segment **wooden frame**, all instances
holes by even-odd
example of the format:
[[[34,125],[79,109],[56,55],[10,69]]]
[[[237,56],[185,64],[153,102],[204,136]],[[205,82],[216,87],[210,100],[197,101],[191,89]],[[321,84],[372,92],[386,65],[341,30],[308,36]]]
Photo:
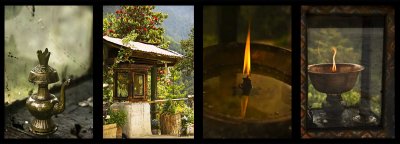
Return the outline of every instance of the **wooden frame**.
[[[394,9],[393,7],[377,6],[376,7],[372,6],[302,6],[301,11],[301,68],[301,137],[304,138],[394,138],[394,71],[394,62],[395,38]],[[356,130],[352,129],[344,130],[332,130],[330,129],[313,131],[308,129],[306,124],[307,112],[307,94],[308,90],[307,88],[308,84],[307,71],[307,25],[306,21],[309,14],[318,15],[335,15],[339,14],[370,15],[381,15],[385,16],[384,46],[383,59],[382,84],[382,103],[383,105],[382,110],[383,124],[382,128],[376,129],[370,129]]]
[[[121,94],[120,93],[118,90],[118,77],[120,74],[121,73],[126,73],[128,76],[128,80],[130,79],[129,75],[129,71],[115,71],[114,76],[114,93],[113,91],[114,95],[114,99],[117,100],[123,100],[128,99],[131,93],[131,82],[128,82],[128,86],[127,91],[128,89],[128,95],[125,97],[121,97],[117,94]]]
[[[142,94],[136,94],[134,90],[134,88],[132,92],[133,92],[133,98],[141,98],[145,97],[145,90],[146,92],[145,87],[146,81],[145,83],[146,75],[147,74],[143,73],[133,72],[132,75],[132,81],[133,79],[133,82],[137,75],[143,76],[142,77],[142,82],[143,82],[142,86],[143,84],[142,89],[143,87],[142,92]],[[134,84],[133,88],[135,87],[135,82],[132,83]]]
[[[121,64],[117,66],[119,67],[113,69],[114,73],[114,90],[113,94],[114,100],[121,101],[128,101],[132,102],[139,101],[147,101],[147,72],[152,67],[147,65],[129,64]],[[118,97],[118,84],[117,80],[118,76],[118,73],[124,73],[124,72],[128,73],[129,77],[128,77],[130,85],[128,89],[128,97]],[[141,95],[135,95],[134,92],[134,81],[135,75],[142,75],[143,79],[143,94]]]

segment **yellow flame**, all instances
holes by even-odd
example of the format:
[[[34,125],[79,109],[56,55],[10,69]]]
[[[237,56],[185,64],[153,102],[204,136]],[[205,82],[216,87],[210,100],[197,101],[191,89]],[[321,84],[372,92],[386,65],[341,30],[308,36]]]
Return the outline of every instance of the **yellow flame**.
[[[243,71],[243,75],[250,76],[251,63],[250,60],[251,62],[250,51],[250,26],[249,24],[247,37],[246,41],[245,50],[244,60]]]
[[[336,67],[335,58],[337,50],[335,47],[332,47],[332,50],[334,54],[333,55],[333,59],[332,72],[336,72]]]

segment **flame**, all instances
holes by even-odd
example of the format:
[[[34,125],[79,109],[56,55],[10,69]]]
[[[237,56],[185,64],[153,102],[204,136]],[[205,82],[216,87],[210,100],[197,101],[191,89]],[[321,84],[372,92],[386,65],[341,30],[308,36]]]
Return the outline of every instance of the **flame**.
[[[333,59],[332,72],[336,72],[336,67],[335,58],[337,50],[335,47],[332,47],[332,50],[334,54],[333,55]]]
[[[250,75],[251,64],[250,49],[250,26],[249,24],[247,37],[246,41],[245,50],[244,60],[243,71],[243,75],[245,75],[249,77]]]

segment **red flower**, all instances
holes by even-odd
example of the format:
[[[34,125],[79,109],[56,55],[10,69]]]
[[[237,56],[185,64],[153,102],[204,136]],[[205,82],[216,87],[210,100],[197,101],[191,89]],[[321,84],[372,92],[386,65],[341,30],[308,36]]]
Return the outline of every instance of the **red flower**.
[[[125,13],[125,12],[121,10],[117,10],[116,13],[119,14]]]
[[[110,33],[114,33],[114,31],[110,29],[107,31]]]
[[[143,28],[144,31],[147,31],[147,28]]]

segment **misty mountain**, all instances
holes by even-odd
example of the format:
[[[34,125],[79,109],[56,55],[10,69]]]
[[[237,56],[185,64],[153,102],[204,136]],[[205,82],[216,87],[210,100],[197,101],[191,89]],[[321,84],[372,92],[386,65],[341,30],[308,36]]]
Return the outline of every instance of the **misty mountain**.
[[[166,34],[171,37],[178,41],[182,40],[183,39],[187,39],[191,29],[194,25],[194,7],[192,6],[156,6],[155,11],[167,13],[168,14],[168,18],[164,21],[163,26],[166,30]]]

